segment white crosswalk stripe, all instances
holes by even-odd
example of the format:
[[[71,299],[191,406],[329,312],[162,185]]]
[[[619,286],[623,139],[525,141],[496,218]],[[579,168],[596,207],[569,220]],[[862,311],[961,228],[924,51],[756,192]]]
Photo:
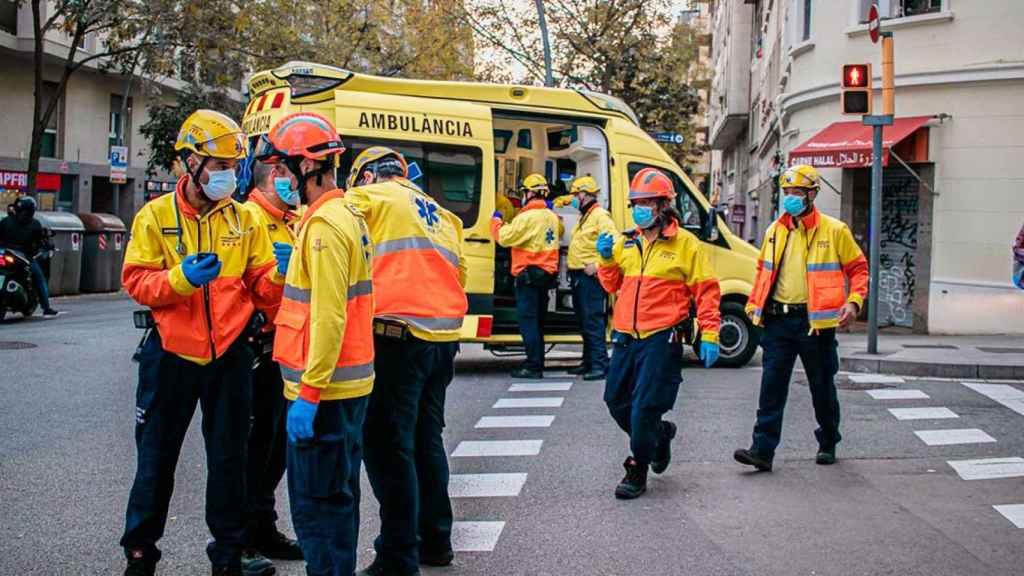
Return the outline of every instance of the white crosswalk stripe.
[[[1024,529],[1024,504],[1012,504],[1010,505],[996,505],[992,507],[996,510],[1018,528]]]
[[[948,461],[948,463],[958,474],[963,480],[977,480],[1007,478],[1024,477],[1024,458],[1015,457],[1007,458],[994,458]]]
[[[554,381],[550,382],[530,383],[522,383],[514,384],[507,390],[510,392],[546,392],[567,391],[571,389],[573,383],[568,381],[559,382]]]
[[[452,457],[498,457],[521,456],[534,456],[539,454],[544,440],[513,440],[511,441],[464,441],[460,443],[452,454]]]
[[[963,382],[963,385],[986,396],[1019,414],[1024,415],[1024,392],[1012,386],[1004,384],[990,384],[967,382]]]
[[[937,446],[967,444],[988,443],[993,443],[997,440],[980,429],[940,429],[938,430],[927,430],[913,431],[917,436],[929,446]]]
[[[945,419],[958,418],[958,415],[948,408],[944,407],[923,407],[919,408],[889,408],[889,412],[899,420],[939,419]]]
[[[848,374],[848,378],[852,381],[859,384],[903,384],[905,381],[902,377],[896,376],[876,374],[862,374],[853,373]]]
[[[499,521],[454,521],[452,528],[452,547],[455,552],[490,552],[494,550],[506,523]]]
[[[474,428],[521,428],[550,427],[555,417],[554,415],[518,415],[516,416],[487,416],[481,417]]]
[[[496,409],[507,408],[557,408],[562,406],[565,398],[559,397],[527,397],[523,398],[514,398],[500,399],[491,407]]]
[[[527,473],[489,473],[487,474],[454,474],[450,476],[449,493],[452,498],[473,498],[496,497],[507,497],[518,496],[527,478]]]
[[[922,399],[929,399],[929,396],[920,390],[883,389],[877,389],[873,390],[867,390],[866,393],[876,400],[899,400]]]

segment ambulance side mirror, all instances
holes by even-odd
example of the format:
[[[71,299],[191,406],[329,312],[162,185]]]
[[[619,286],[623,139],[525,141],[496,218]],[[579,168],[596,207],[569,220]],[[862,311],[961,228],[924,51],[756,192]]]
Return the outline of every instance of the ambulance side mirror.
[[[701,234],[702,240],[709,242],[715,242],[719,239],[720,233],[718,227],[718,217],[716,208],[712,207],[710,209]]]

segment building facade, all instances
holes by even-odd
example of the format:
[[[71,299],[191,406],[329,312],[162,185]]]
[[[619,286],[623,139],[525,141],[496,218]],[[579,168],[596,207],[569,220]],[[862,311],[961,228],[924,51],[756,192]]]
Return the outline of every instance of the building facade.
[[[1024,97],[1024,8],[1016,0],[879,0],[883,31],[893,31],[895,41],[896,125],[886,129],[883,177],[879,319],[883,323],[931,333],[1024,333],[1024,299],[1010,283],[1010,246],[1024,218],[1024,205],[1016,198],[1024,182],[1024,111],[1020,110]],[[758,240],[777,208],[776,175],[789,163],[815,164],[827,182],[819,195],[818,208],[847,222],[866,252],[869,245],[870,149],[865,154],[865,130],[856,116],[841,116],[839,104],[841,65],[848,63],[872,63],[876,87],[880,87],[880,47],[869,40],[867,26],[868,0],[715,0],[712,60],[721,67],[713,84],[709,121],[712,147],[722,155],[722,173],[712,177],[722,190],[720,208],[725,211],[744,205],[742,218],[727,218],[745,236]],[[881,112],[881,90],[875,90],[874,110]]]

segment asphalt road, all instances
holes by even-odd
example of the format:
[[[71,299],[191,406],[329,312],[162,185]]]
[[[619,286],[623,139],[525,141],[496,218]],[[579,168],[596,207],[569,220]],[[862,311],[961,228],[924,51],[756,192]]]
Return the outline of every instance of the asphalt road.
[[[453,568],[424,571],[429,574],[602,574],[683,574],[722,575],[863,574],[994,575],[1023,573],[1024,532],[1009,517],[1024,525],[1024,511],[1006,516],[993,506],[1024,504],[1024,461],[991,459],[1024,457],[1024,382],[971,388],[958,381],[857,382],[840,377],[844,437],[836,467],[814,465],[815,444],[809,394],[798,373],[791,393],[784,438],[772,474],[755,474],[731,461],[732,450],[748,445],[757,399],[759,368],[710,371],[688,366],[676,408],[668,417],[680,425],[671,469],[650,481],[648,494],[633,502],[619,502],[611,496],[627,453],[625,436],[614,427],[601,401],[602,384],[576,381],[549,367],[546,383],[569,383],[568,390],[512,392],[507,372],[515,360],[496,360],[477,348],[466,346],[449,392],[446,441],[450,452],[494,445],[461,442],[535,440],[506,446],[537,455],[452,457],[453,488],[468,496],[455,499],[458,545],[482,550],[460,553]],[[135,367],[129,359],[140,335],[131,325],[131,302],[115,295],[58,300],[66,316],[0,323],[0,574],[119,574],[124,564],[118,542],[135,460],[133,439]],[[181,456],[159,574],[208,575],[204,547],[208,534],[203,518],[205,467],[197,416]],[[371,541],[376,529],[376,504],[366,484],[362,509],[361,566],[372,560]],[[554,416],[548,427],[478,428],[481,418],[495,416]],[[969,439],[993,442],[929,446],[915,431],[970,429]],[[900,420],[888,409],[945,406],[956,418]],[[526,408],[494,407],[500,399],[561,398],[561,406]],[[963,479],[972,475],[958,461],[983,459],[973,472],[1014,477]],[[876,400],[866,390],[900,391],[918,398]],[[304,574],[301,563],[278,563],[279,574]],[[283,485],[279,505],[284,530],[291,531]],[[957,440],[952,435],[925,433],[930,442]],[[10,349],[12,341],[33,344],[34,348]]]

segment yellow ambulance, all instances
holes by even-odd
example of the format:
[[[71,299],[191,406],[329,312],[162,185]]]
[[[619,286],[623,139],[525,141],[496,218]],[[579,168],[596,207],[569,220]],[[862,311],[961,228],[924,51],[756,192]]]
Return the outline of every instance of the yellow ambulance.
[[[298,111],[315,111],[333,120],[346,146],[339,179],[342,183],[356,154],[373,145],[386,145],[402,153],[410,164],[410,178],[464,222],[468,272],[469,315],[463,326],[463,341],[480,343],[497,352],[522,346],[515,317],[515,298],[510,272],[510,253],[492,242],[488,228],[498,194],[513,195],[523,177],[534,171],[546,175],[556,196],[577,176],[591,175],[601,187],[600,199],[622,231],[633,227],[627,203],[629,179],[643,167],[654,166],[670,175],[678,189],[677,206],[685,227],[706,241],[722,290],[721,366],[743,366],[759,345],[757,333],[742,310],[752,287],[758,251],[729,230],[681,169],[639,125],[633,110],[616,98],[588,91],[509,85],[413,80],[372,76],[314,63],[295,62],[253,75],[248,82],[249,99],[242,125],[252,141],[268,131],[281,116]],[[572,207],[556,208],[566,225],[559,281],[547,315],[545,339],[548,344],[581,342],[572,306],[565,257],[571,231],[579,215]]]

